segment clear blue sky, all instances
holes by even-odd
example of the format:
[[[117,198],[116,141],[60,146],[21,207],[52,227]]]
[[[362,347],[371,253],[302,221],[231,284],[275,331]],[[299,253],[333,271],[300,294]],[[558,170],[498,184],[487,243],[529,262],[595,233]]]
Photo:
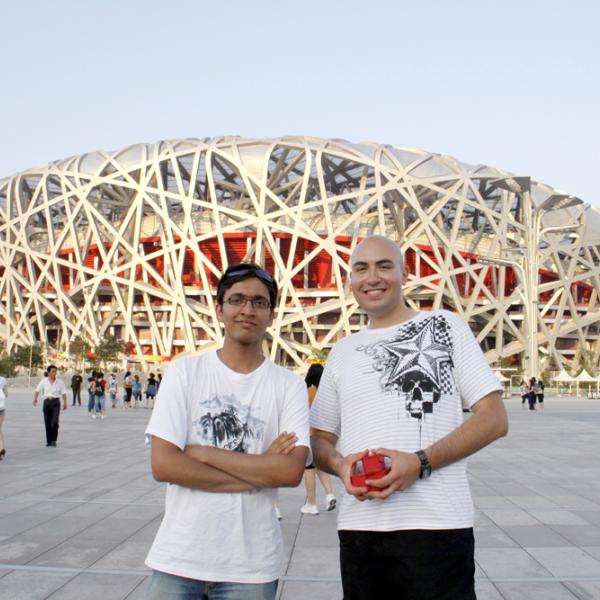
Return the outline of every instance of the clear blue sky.
[[[2,65],[0,177],[53,160],[98,149],[116,150],[130,144],[167,138],[212,136],[227,134],[266,137],[294,134],[372,141],[448,154],[464,162],[488,164],[542,181],[600,207],[600,42],[600,3],[594,0],[446,1],[339,1],[137,0],[43,1],[22,0],[0,4],[0,60]]]

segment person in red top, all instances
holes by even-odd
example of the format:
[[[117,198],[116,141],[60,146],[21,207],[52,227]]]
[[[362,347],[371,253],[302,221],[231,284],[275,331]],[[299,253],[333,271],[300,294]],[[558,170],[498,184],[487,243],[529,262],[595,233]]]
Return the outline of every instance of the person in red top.
[[[92,384],[91,391],[94,396],[95,403],[94,404],[94,409],[91,414],[92,418],[95,419],[99,416],[101,419],[105,419],[106,411],[105,407],[106,399],[106,389],[107,383],[102,372],[98,372]]]

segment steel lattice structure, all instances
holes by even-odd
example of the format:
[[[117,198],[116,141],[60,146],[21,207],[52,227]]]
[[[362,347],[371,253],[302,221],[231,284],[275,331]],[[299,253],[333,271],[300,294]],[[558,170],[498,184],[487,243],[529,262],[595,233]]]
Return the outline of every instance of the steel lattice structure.
[[[227,137],[165,141],[135,145],[114,153],[96,152],[59,161],[0,180],[0,334],[8,350],[40,340],[65,348],[79,334],[95,343],[109,333],[133,343],[139,356],[155,357],[213,348],[221,342],[222,332],[214,308],[215,282],[228,264],[250,259],[274,270],[282,293],[267,344],[272,357],[282,363],[301,365],[315,348],[324,348],[366,323],[348,287],[348,257],[357,240],[378,232],[396,239],[404,251],[408,276],[406,294],[414,308],[450,307],[471,324],[491,361],[540,349],[542,359],[553,355],[559,365],[578,359],[584,350],[598,365],[600,314],[600,212],[553,188],[486,166],[470,166],[447,156],[375,144],[302,137],[255,139]]]

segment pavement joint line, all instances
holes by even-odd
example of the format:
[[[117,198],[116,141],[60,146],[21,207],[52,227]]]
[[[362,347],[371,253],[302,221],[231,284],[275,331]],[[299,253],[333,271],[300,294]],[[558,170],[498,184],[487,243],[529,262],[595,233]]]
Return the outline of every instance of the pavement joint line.
[[[88,574],[99,575],[141,576],[146,578],[152,573],[152,569],[126,569],[90,568],[62,567],[6,564],[0,563],[0,570],[42,572]],[[498,577],[476,576],[474,581],[479,582],[504,583],[549,583],[588,582],[600,582],[600,576],[565,576],[543,577]],[[340,582],[341,578],[337,576],[303,576],[281,575],[278,580],[285,582],[293,581],[322,583],[329,582]]]
[[[63,498],[64,499],[43,497],[32,497],[31,499],[37,502],[75,503],[80,504],[103,504],[125,506],[135,505],[136,506],[150,506],[155,507],[164,505],[164,501],[160,503],[139,503],[134,501],[130,502],[126,502],[94,500]],[[4,497],[0,497],[0,501],[11,501],[12,496],[6,496]]]
[[[523,508],[516,505],[512,507],[484,508],[475,508],[475,512],[484,514],[491,511],[496,512],[514,512],[519,510],[529,513],[533,511],[564,512],[600,512],[600,508],[590,507],[583,508],[581,507],[551,507],[529,508]],[[87,504],[101,504],[127,506],[140,506],[155,507],[157,506],[164,507],[164,501],[153,503],[141,503],[133,501],[126,502],[122,502],[107,500],[92,500],[64,498],[52,498],[39,496],[31,499],[40,502],[72,503]],[[12,496],[0,496],[0,501],[11,501]]]

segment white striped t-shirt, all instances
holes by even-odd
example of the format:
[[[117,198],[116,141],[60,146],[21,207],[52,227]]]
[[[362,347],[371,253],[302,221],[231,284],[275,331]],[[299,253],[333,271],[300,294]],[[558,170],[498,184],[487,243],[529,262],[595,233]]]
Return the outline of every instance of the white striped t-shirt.
[[[490,392],[501,389],[470,329],[457,315],[444,310],[418,313],[410,320],[387,328],[365,329],[338,342],[331,352],[311,410],[311,426],[338,435],[338,449],[342,455],[382,447],[411,452],[429,446],[463,424],[462,405],[471,406]],[[473,508],[466,473],[466,462],[462,460],[433,472],[431,477],[417,481],[407,490],[393,494],[387,499],[361,502],[346,493],[342,499],[337,529],[388,531],[407,529],[453,529],[473,526]]]

